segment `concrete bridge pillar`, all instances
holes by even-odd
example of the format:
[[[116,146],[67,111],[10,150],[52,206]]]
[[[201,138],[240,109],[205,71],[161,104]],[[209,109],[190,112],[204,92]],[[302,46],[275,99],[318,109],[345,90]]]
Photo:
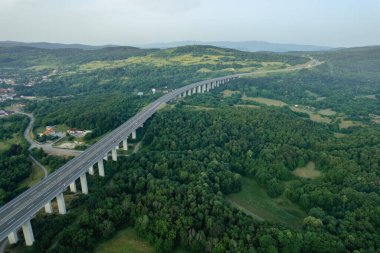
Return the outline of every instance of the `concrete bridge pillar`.
[[[89,172],[90,175],[94,175],[94,168],[95,167],[91,166],[90,165]]]
[[[124,150],[128,150],[128,143],[126,138],[124,141],[123,139],[123,148]]]
[[[188,90],[187,91],[187,95],[190,96],[192,95],[192,90],[190,89]]]
[[[111,152],[112,152],[112,159],[113,161],[117,161],[117,150],[115,146],[114,150],[113,148]]]
[[[106,160],[108,160],[108,152],[107,152],[103,159]]]
[[[63,193],[61,193],[55,198],[57,199],[58,209],[60,214],[66,214],[66,209],[65,202],[64,198]]]
[[[136,134],[136,130],[133,130],[132,135],[132,139],[136,139],[137,135]]]
[[[86,173],[84,173],[84,174],[80,176],[80,180],[82,192],[84,194],[88,194],[88,188],[86,176]]]
[[[211,88],[211,84],[206,84],[206,91],[209,92]]]
[[[182,93],[182,97],[186,97],[186,91]]]
[[[102,159],[98,161],[98,166],[99,174],[102,178],[103,177],[105,176],[104,167],[103,160]]]
[[[208,84],[204,84],[203,86],[202,84],[202,93],[205,93],[206,91],[206,85]]]
[[[30,220],[26,222],[22,225],[22,228],[25,240],[27,246],[31,246],[32,245],[34,241],[34,237],[31,225]]]
[[[201,93],[202,92],[202,88],[203,87],[199,86],[196,88],[198,89],[198,93]]]
[[[11,232],[8,236],[9,245],[10,244],[15,244],[17,243],[19,239],[17,233],[17,231],[15,231]]]
[[[75,181],[74,182],[70,184],[70,191],[74,193],[77,192],[76,184]]]
[[[44,208],[46,213],[50,213],[49,214],[53,213],[53,210],[52,205],[50,200],[49,202],[45,204]]]
[[[192,87],[192,92],[193,94],[197,93],[197,88],[195,86],[193,89]]]

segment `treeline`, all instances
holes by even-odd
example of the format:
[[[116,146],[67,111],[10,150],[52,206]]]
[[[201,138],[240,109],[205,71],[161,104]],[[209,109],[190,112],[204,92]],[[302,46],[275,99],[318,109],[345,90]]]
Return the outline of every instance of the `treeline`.
[[[39,162],[45,166],[48,166],[49,170],[50,173],[54,171],[62,166],[72,158],[70,157],[66,157],[50,155],[44,152],[42,148],[33,148],[31,151],[32,156],[38,160]]]
[[[150,98],[140,98],[136,96],[132,97],[128,95],[116,93],[106,95],[96,94],[88,96],[80,96],[42,101],[30,104],[27,109],[33,112],[36,118],[35,127],[50,125],[64,124],[70,127],[74,128],[92,130],[93,132],[86,135],[85,139],[90,140],[96,137],[113,130],[138,112],[138,110],[147,104]]]
[[[231,166],[231,170],[244,175],[253,175],[262,185],[267,185],[271,196],[277,196],[282,193],[282,187],[280,181],[291,179],[291,171],[297,167],[301,167],[314,158],[314,151],[319,149],[320,144],[328,140],[332,135],[326,127],[310,121],[305,121],[285,109],[281,110],[271,109],[254,110],[248,109],[232,109],[226,106],[223,110],[201,111],[180,109],[168,111],[155,117],[155,123],[162,127],[151,129],[146,133],[145,142],[150,145],[152,149],[157,150],[184,151],[202,149],[218,150],[222,155],[216,159],[223,160]],[[169,118],[174,120],[166,120]]]
[[[19,183],[30,175],[32,171],[32,165],[28,158],[27,144],[21,141],[21,143],[15,144],[11,144],[7,149],[7,147],[0,151],[0,207],[26,189],[25,187],[19,187]],[[8,143],[10,139],[17,138],[22,138],[23,132],[28,123],[28,118],[23,116],[16,115],[4,118],[0,118],[0,142],[5,141],[0,145],[5,145],[7,139]]]

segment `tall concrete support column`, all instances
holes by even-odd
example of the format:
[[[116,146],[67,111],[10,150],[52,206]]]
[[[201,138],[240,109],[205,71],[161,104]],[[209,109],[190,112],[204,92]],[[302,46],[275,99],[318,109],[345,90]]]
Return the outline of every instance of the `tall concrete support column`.
[[[192,87],[192,92],[193,94],[197,93],[197,90],[195,86],[193,89]]]
[[[136,139],[136,138],[137,134],[136,136],[136,131],[135,129],[132,133],[132,139]]]
[[[80,180],[82,192],[84,194],[88,194],[88,188],[86,176],[86,173],[84,173],[84,174],[80,176]]]
[[[182,97],[186,97],[186,91],[181,94],[183,94]]]
[[[91,166],[90,165],[89,172],[90,175],[94,175],[94,168],[95,167]]]
[[[74,193],[77,192],[76,184],[75,181],[74,182],[70,184],[70,191]]]
[[[202,93],[205,93],[206,89],[206,85],[208,84],[204,84],[203,86],[202,84]]]
[[[198,93],[201,93],[202,91],[201,87],[202,88],[203,87],[199,86],[196,88],[198,89]]]
[[[27,246],[31,246],[32,245],[34,241],[34,237],[30,221],[26,221],[22,226],[22,228],[25,240]]]
[[[124,150],[128,150],[128,143],[126,138],[124,141],[123,139],[123,148]]]
[[[192,90],[190,88],[187,92],[190,97],[192,94]]]
[[[17,233],[17,231],[15,231],[11,232],[8,236],[9,245],[10,244],[15,244],[17,243],[19,239]]]
[[[108,160],[108,151],[103,159],[105,160]]]
[[[207,92],[209,92],[211,87],[211,84],[207,84],[206,89]]]
[[[61,193],[55,198],[57,199],[58,209],[60,214],[66,214],[66,209],[65,202],[64,198],[63,193]]]
[[[117,150],[115,146],[114,150],[113,148],[111,152],[112,152],[112,159],[113,161],[117,161]]]
[[[53,210],[51,202],[49,200],[49,202],[45,204],[44,208],[46,213],[50,213],[49,214],[53,213]]]
[[[99,174],[102,178],[103,177],[105,176],[104,167],[103,160],[102,159],[98,161],[98,166]]]

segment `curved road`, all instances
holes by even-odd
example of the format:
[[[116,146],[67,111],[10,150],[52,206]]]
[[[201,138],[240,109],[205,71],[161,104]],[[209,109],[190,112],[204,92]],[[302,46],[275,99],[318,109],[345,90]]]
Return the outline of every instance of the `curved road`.
[[[312,59],[309,63],[280,70],[261,71],[254,73],[244,73],[206,80],[191,84],[175,90],[159,98],[151,103],[134,116],[90,147],[77,157],[71,160],[31,188],[3,206],[0,210],[0,240],[6,238],[8,234],[20,228],[22,224],[32,219],[35,214],[47,203],[66,190],[68,185],[72,183],[81,176],[85,175],[89,168],[99,161],[103,161],[103,159],[108,152],[117,146],[138,128],[160,108],[160,106],[177,97],[181,96],[189,91],[199,90],[200,87],[210,87],[211,83],[215,84],[216,82],[223,84],[231,80],[242,76],[255,74],[272,73],[296,70],[304,68],[310,68],[322,63]]]
[[[77,156],[79,155],[84,151],[65,149],[58,148],[52,147],[54,143],[44,144],[40,144],[36,142],[31,138],[30,133],[32,131],[33,125],[35,121],[35,117],[31,113],[27,113],[19,111],[14,111],[19,114],[25,115],[30,118],[30,121],[27,127],[24,132],[24,138],[28,141],[30,145],[29,150],[33,148],[41,148],[48,154],[62,156]]]

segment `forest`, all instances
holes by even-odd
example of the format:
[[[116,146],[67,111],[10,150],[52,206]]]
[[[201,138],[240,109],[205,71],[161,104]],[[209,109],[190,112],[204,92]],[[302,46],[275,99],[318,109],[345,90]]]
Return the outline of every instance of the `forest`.
[[[30,175],[32,170],[31,163],[28,159],[28,154],[26,141],[17,142],[12,140],[21,138],[22,134],[28,123],[28,118],[18,115],[14,115],[8,118],[0,118],[0,195],[0,207],[26,189],[23,187],[18,187],[20,182],[25,179]]]
[[[151,243],[158,252],[171,252],[180,247],[193,252],[378,252],[380,248],[380,125],[373,120],[373,115],[380,115],[379,98],[380,91],[378,70],[380,48],[369,48],[341,50],[322,53],[312,53],[312,57],[326,62],[315,69],[255,77],[240,78],[211,92],[174,101],[158,112],[144,126],[144,132],[138,141],[142,144],[140,151],[120,158],[118,162],[108,161],[106,165],[106,178],[88,177],[90,195],[66,193],[69,214],[65,215],[39,213],[32,221],[36,242],[27,252],[93,252],[97,245],[113,237],[117,231],[129,227]],[[140,98],[135,93],[141,90],[147,93],[154,87],[170,90],[194,81],[232,72],[231,67],[242,71],[248,68],[264,69],[278,60],[277,69],[306,62],[308,58],[294,54],[290,55],[263,53],[253,54],[211,47],[196,46],[162,50],[155,50],[138,55],[139,50],[133,49],[127,59],[98,56],[72,66],[77,73],[54,78],[48,83],[41,83],[31,87],[17,87],[19,94],[43,96],[41,100],[27,102],[27,110],[34,113],[37,119],[36,125],[59,124],[95,130],[88,138],[90,142],[115,128],[161,94],[146,94]],[[242,190],[243,178],[253,178],[272,198],[283,197],[300,207],[306,214],[301,227],[296,228],[266,220],[262,221],[231,205],[226,196]],[[300,177],[294,172],[312,161],[320,176],[313,178]],[[330,122],[317,122],[307,113],[293,108],[301,106],[315,113],[323,110],[336,113],[326,116]],[[33,155],[54,168],[62,164],[67,160],[54,160],[39,150],[32,150]],[[270,99],[282,102],[285,106],[265,105],[254,98]],[[343,119],[362,123],[343,128],[340,123]],[[245,60],[250,61],[249,66],[242,64]],[[23,154],[13,151],[12,156]]]
[[[79,218],[79,222],[70,221],[60,216],[48,218],[58,220],[50,225],[36,221],[36,231],[51,231],[50,238],[58,238],[58,246],[49,249],[49,239],[42,238],[41,234],[31,252],[91,252],[97,241],[112,237],[118,229],[128,226],[134,227],[142,237],[147,238],[155,247],[158,252],[172,252],[175,247],[184,246],[191,252],[345,252],[350,251],[377,252],[380,245],[378,236],[380,224],[379,172],[379,129],[359,132],[346,139],[335,138],[332,131],[324,125],[310,122],[289,111],[270,108],[260,110],[226,107],[205,111],[188,108],[179,103],[175,108],[158,113],[149,124],[143,140],[144,148],[138,153],[115,162],[107,162],[107,177],[103,180],[96,178],[90,182],[90,196],[80,196],[71,202],[70,207]],[[268,222],[260,222],[229,205],[224,196],[229,193],[239,191],[241,187],[241,176],[252,175],[266,188],[272,197],[282,193],[301,206],[308,214],[299,230]],[[291,172],[309,160],[314,160],[323,176],[314,180],[295,177]],[[58,230],[53,224],[60,224],[63,231]]]

